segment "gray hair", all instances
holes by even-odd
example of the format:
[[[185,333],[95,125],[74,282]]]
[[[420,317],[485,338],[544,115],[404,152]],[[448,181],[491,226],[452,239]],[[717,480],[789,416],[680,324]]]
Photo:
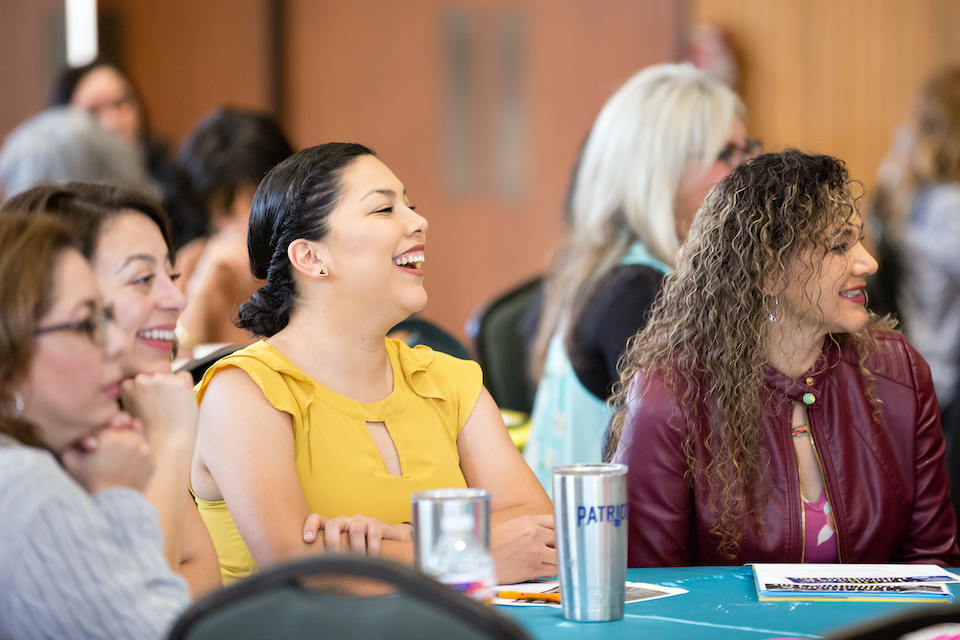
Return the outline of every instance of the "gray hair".
[[[133,189],[159,198],[162,192],[147,172],[145,161],[140,150],[116,134],[102,129],[93,118],[80,110],[58,107],[43,112],[22,123],[8,135],[0,151],[0,189],[7,198],[42,183],[62,183],[70,181],[106,184]]]

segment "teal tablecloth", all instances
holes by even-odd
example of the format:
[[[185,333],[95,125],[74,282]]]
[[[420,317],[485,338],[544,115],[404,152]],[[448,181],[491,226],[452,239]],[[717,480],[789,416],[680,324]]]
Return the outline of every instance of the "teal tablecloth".
[[[793,602],[759,602],[749,567],[689,567],[685,568],[628,569],[627,580],[684,588],[690,593],[657,600],[626,605],[624,620],[604,623],[580,623],[564,620],[558,608],[501,606],[497,609],[518,623],[534,638],[544,640],[583,639],[610,640],[623,638],[708,639],[759,639],[779,637],[819,638],[838,628],[920,606],[936,606],[929,603]],[[955,595],[960,594],[960,584],[952,587]]]

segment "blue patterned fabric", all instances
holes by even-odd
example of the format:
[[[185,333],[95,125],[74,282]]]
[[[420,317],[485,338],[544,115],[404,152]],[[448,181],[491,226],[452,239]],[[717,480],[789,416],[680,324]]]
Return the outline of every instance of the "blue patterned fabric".
[[[612,414],[606,403],[595,397],[579,381],[564,347],[563,335],[561,331],[552,338],[533,407],[530,433],[524,449],[524,457],[549,495],[552,493],[551,470],[555,466],[579,463],[596,463],[602,461],[602,446],[603,436]],[[621,260],[619,265],[646,265],[666,274],[671,268],[651,255],[638,240],[630,248]]]

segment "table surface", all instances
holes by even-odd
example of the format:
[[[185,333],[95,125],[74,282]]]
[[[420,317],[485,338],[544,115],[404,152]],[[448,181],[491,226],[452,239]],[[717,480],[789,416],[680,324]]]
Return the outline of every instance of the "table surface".
[[[938,606],[930,603],[846,602],[759,602],[750,569],[746,567],[686,567],[680,568],[631,569],[627,573],[627,580],[687,589],[689,593],[651,601],[625,605],[624,620],[601,623],[582,623],[564,620],[560,608],[501,606],[497,609],[512,618],[535,639],[565,639],[659,638],[758,639],[780,637],[819,638],[840,628],[920,606]],[[960,594],[960,584],[951,584],[955,595]]]

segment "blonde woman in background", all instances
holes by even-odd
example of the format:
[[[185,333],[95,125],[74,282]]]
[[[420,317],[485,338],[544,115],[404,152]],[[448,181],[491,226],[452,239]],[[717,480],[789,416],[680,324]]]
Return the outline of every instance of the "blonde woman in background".
[[[605,404],[618,378],[617,364],[630,337],[643,328],[647,312],[657,294],[663,275],[675,266],[675,254],[707,192],[735,166],[756,153],[757,143],[746,140],[743,105],[731,89],[686,64],[651,66],[632,77],[604,106],[586,142],[572,190],[570,226],[551,273],[547,276],[543,312],[534,346],[533,373],[539,381],[525,457],[547,490],[553,465],[601,461],[603,435],[612,414]]]

